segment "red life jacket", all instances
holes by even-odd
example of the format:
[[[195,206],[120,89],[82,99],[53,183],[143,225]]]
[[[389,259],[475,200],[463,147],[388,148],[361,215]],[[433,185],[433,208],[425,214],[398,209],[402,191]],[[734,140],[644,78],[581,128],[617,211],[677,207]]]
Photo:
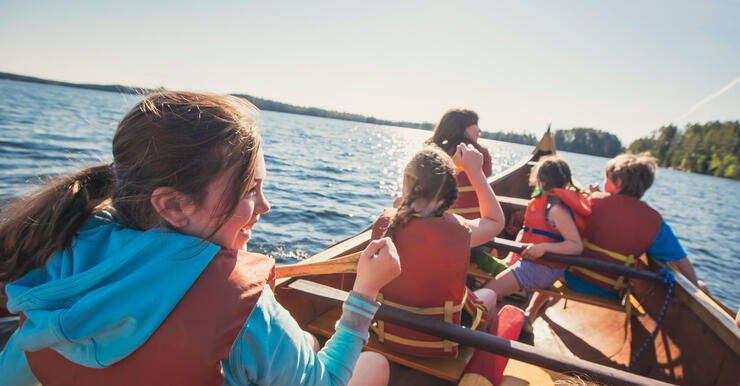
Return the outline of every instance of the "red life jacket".
[[[470,229],[461,217],[447,213],[440,217],[411,218],[405,226],[394,228],[393,237],[401,262],[402,274],[381,289],[380,302],[459,325],[466,298],[466,272],[469,264],[470,242]],[[456,343],[408,329],[394,324],[379,321],[375,330],[380,341],[388,348],[400,352],[420,356],[456,356],[458,349]],[[396,210],[390,209],[384,211],[373,227],[372,238],[377,239],[383,235]]]
[[[457,214],[467,219],[475,219],[481,217],[478,199],[471,183],[466,173],[462,171],[455,175],[458,189],[458,198],[448,211],[450,213]],[[482,169],[486,177],[491,176],[491,159],[490,154],[486,148],[481,146],[483,157]]]
[[[588,219],[586,231],[582,233],[584,245],[582,255],[603,261],[630,266],[651,246],[659,232],[663,217],[655,210],[637,198],[620,194],[612,194],[597,192],[590,197],[592,212]],[[627,286],[625,278],[617,275],[593,271],[579,267],[571,267],[568,273],[580,279],[610,291],[619,291]]]
[[[589,215],[591,211],[589,202],[586,197],[577,191],[558,188],[554,188],[530,200],[524,218],[522,243],[531,243],[535,244],[547,242],[559,242],[564,240],[559,232],[549,220],[549,216],[550,205],[547,204],[550,197],[557,197],[563,205],[569,209],[577,227],[579,234],[583,234],[585,226],[585,217]],[[531,261],[554,268],[567,268],[565,264],[550,262],[540,259]]]
[[[26,352],[26,359],[33,374],[43,385],[222,385],[224,381],[221,361],[227,359],[236,337],[251,313],[265,285],[274,286],[274,260],[263,255],[228,249],[220,249],[183,297],[150,338],[132,354],[106,368],[100,369],[84,367],[67,359],[51,348],[47,348],[34,352]]]

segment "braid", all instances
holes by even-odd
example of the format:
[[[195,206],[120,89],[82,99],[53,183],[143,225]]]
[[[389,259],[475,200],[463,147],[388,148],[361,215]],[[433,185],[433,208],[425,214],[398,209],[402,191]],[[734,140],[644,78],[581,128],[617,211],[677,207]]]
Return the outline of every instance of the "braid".
[[[389,224],[383,237],[393,237],[393,231],[395,227],[402,227],[410,220],[413,215],[418,213],[416,209],[413,206],[414,201],[419,197],[422,190],[418,183],[416,181],[404,200]]]
[[[439,194],[439,198],[440,204],[436,211],[434,212],[434,216],[440,216],[448,209],[454,204],[457,199],[458,195],[457,185],[456,180],[450,176],[444,174]]]
[[[421,206],[427,207],[434,205],[432,216],[440,216],[457,200],[457,187],[454,175],[454,166],[450,157],[436,146],[428,146],[414,155],[404,171],[404,175],[413,183],[385,232],[385,236],[392,235],[394,227],[403,227],[415,215],[419,213]]]

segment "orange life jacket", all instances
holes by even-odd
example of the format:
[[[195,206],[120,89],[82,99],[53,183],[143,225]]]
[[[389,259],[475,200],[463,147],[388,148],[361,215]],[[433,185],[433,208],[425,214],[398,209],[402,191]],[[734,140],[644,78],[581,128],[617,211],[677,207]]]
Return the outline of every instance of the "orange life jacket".
[[[592,212],[587,221],[587,227],[583,236],[584,249],[582,255],[603,261],[630,266],[634,265],[639,257],[651,246],[659,232],[663,217],[655,210],[637,198],[620,194],[612,194],[597,192],[592,195],[590,200]],[[610,291],[618,291],[628,286],[624,277],[602,272],[598,272],[579,267],[571,267],[568,273],[580,279]]]
[[[450,213],[457,214],[467,219],[475,219],[481,217],[478,199],[471,183],[466,173],[462,171],[455,175],[458,189],[458,198],[448,211]],[[481,146],[483,157],[482,169],[486,177],[491,176],[491,159],[490,154],[486,148]]]
[[[405,226],[394,228],[393,237],[401,262],[402,274],[382,288],[378,300],[383,303],[459,325],[466,300],[466,273],[469,262],[470,244],[470,229],[461,217],[447,213],[440,217],[411,218]],[[378,335],[379,340],[388,348],[400,352],[420,356],[456,356],[458,351],[456,343],[412,330],[396,325],[380,321],[374,330]],[[383,235],[396,211],[391,209],[384,211],[373,227],[372,238],[377,239]]]
[[[549,220],[549,211],[552,204],[547,201],[556,196],[564,206],[570,211],[580,235],[583,234],[585,226],[585,217],[589,215],[591,211],[589,202],[586,197],[577,191],[558,188],[553,188],[530,200],[524,218],[522,243],[530,243],[559,242],[564,240],[559,232]],[[567,268],[565,264],[550,262],[540,259],[531,261],[555,268]]]
[[[100,369],[88,368],[70,361],[51,348],[26,353],[27,363],[35,376],[43,385],[222,385],[224,381],[221,361],[227,359],[236,337],[249,316],[265,285],[274,286],[274,260],[266,256],[229,249],[223,249],[216,254],[191,287],[151,337],[132,354],[108,367]]]

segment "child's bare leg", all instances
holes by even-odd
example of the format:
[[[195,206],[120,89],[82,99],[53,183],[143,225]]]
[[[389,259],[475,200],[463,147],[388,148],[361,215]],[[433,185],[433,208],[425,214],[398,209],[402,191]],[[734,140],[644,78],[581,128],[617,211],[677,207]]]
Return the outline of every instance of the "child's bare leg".
[[[508,268],[502,272],[494,279],[489,281],[484,287],[493,290],[498,297],[502,297],[507,296],[520,290],[519,284],[514,274],[511,270],[511,268]]]
[[[525,316],[528,316],[530,321],[534,321],[537,316],[540,309],[551,297],[551,296],[543,294],[539,292],[535,292],[529,303],[527,308],[525,311]]]
[[[494,318],[497,313],[496,312],[497,295],[494,291],[488,288],[481,288],[474,291],[474,293],[487,309],[489,318],[489,322]]]
[[[389,372],[390,374],[389,364],[386,358],[382,355],[375,352],[368,352],[370,351],[361,353],[356,364],[351,377],[347,386],[373,385],[387,385],[389,381]]]

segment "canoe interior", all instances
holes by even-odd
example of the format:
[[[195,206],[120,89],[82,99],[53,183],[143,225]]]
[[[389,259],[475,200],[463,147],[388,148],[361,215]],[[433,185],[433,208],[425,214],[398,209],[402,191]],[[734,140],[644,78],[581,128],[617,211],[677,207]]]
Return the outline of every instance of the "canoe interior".
[[[655,337],[642,352],[633,369],[634,373],[672,383],[691,385],[737,384],[740,379],[740,334],[731,316],[719,305],[706,297],[682,276],[677,279],[666,313]],[[646,311],[643,315],[633,314],[626,328],[624,312],[587,304],[571,299],[552,299],[534,323],[534,346],[569,357],[576,357],[626,371],[631,358],[641,347],[654,328],[664,302],[667,286],[632,280],[632,293]],[[554,144],[549,144],[545,137],[531,157],[522,161],[505,172],[488,179],[497,195],[527,199],[532,191],[527,182],[530,168],[540,156],[554,151]],[[331,308],[324,303],[297,295],[284,287],[288,279],[277,281],[276,298],[296,319],[303,328],[313,320]],[[501,384],[532,384],[552,381],[565,376],[518,361],[510,361]],[[359,251],[367,244],[370,232],[363,232],[308,259],[319,261]],[[450,384],[400,365],[391,363],[391,384]],[[351,290],[354,274],[314,276],[307,279],[345,290]],[[525,308],[526,301],[507,298],[503,302]],[[516,208],[509,205],[502,205],[507,219]],[[649,269],[657,271],[660,267],[651,262]]]

